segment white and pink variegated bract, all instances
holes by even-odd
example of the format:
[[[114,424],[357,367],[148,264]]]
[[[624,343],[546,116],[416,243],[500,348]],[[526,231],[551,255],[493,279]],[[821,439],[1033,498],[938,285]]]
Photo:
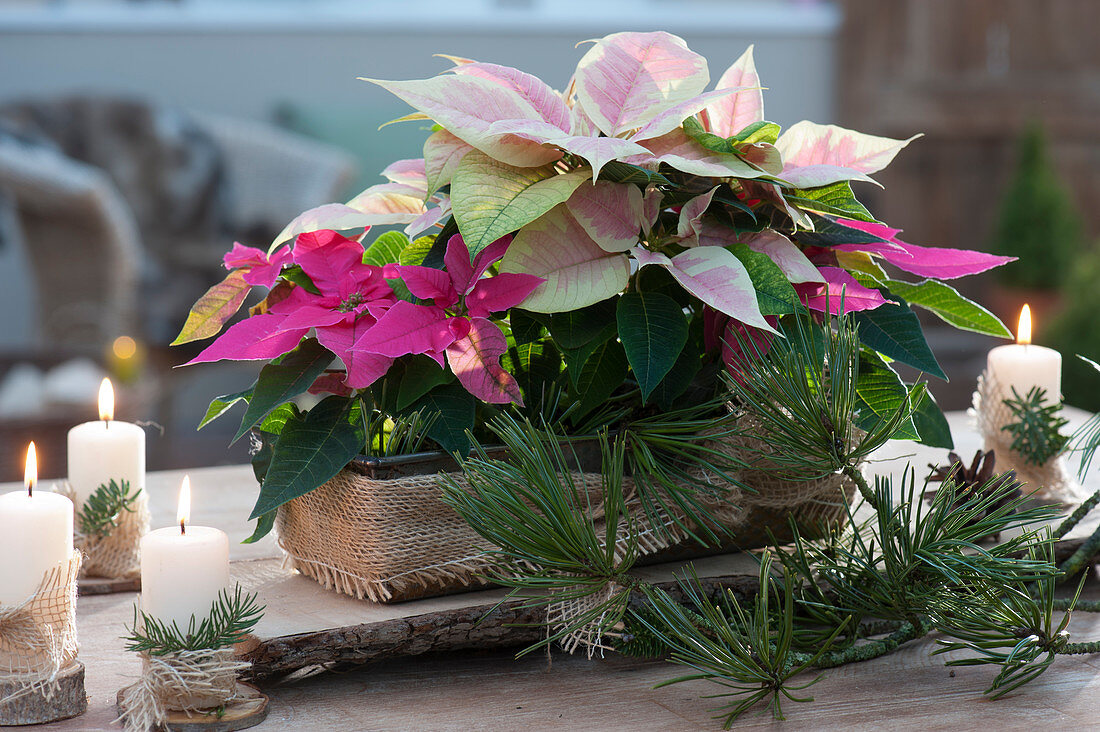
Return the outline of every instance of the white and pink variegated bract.
[[[999,265],[1007,260],[971,251],[917,247],[896,239],[899,232],[874,221],[851,195],[851,181],[871,181],[909,142],[803,121],[782,132],[764,116],[762,85],[751,46],[712,84],[707,61],[679,38],[666,32],[623,32],[591,42],[562,93],[518,68],[447,55],[454,66],[429,79],[398,81],[364,79],[399,97],[416,111],[400,119],[435,122],[423,147],[423,158],[396,161],[381,172],[387,182],[373,186],[346,202],[321,205],[299,215],[275,238],[266,254],[243,249],[231,258],[239,270],[201,301],[193,332],[207,334],[236,312],[249,285],[274,283],[284,263],[307,267],[285,252],[296,241],[338,241],[342,253],[357,245],[331,234],[400,225],[410,239],[449,231],[443,270],[390,264],[385,271],[416,296],[434,304],[387,297],[364,309],[351,294],[333,289],[325,316],[343,325],[320,325],[345,360],[363,360],[348,385],[359,388],[389,359],[420,352],[449,365],[469,392],[488,402],[522,401],[516,382],[499,364],[508,347],[507,334],[488,318],[496,309],[465,312],[465,298],[522,281],[522,299],[500,300],[536,313],[570,312],[624,293],[642,270],[663,270],[694,299],[694,307],[754,333],[774,333],[774,310],[765,313],[747,262],[767,259],[805,306],[816,311],[869,311],[892,301],[850,263],[878,259],[916,275],[946,280]],[[290,304],[278,304],[235,330],[248,338],[219,341],[206,355],[260,359],[291,345],[298,321],[284,315]],[[483,282],[454,271],[459,251],[475,263],[491,253],[499,273]],[[852,234],[819,247],[805,241],[818,225]],[[348,317],[349,302],[366,315]]]

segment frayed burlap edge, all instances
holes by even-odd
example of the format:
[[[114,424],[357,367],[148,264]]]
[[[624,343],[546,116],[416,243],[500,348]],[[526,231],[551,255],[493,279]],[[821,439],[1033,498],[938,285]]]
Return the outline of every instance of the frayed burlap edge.
[[[998,473],[1014,470],[1019,481],[1024,484],[1023,491],[1038,501],[1069,505],[1078,503],[1084,498],[1079,485],[1068,468],[1064,455],[1058,455],[1041,465],[1030,463],[1019,453],[1012,449],[1012,434],[1002,428],[1016,420],[1004,400],[1011,392],[998,383],[988,370],[979,375],[977,386],[972,398],[972,406],[968,413],[984,441],[984,450],[993,450],[995,458],[995,468]]]
[[[77,579],[83,555],[75,550],[69,561],[60,563],[46,574],[36,592],[18,605],[0,607],[0,681],[10,684],[19,690],[0,701],[0,705],[37,690],[52,699],[54,683],[59,673],[74,662],[78,653],[76,614]]]
[[[80,577],[96,577],[112,579],[131,579],[140,576],[140,540],[149,531],[151,520],[146,490],[141,490],[129,511],[123,511],[119,518],[119,523],[107,535],[86,535],[74,528],[74,545],[86,554]],[[56,485],[57,492],[75,501],[75,492],[66,480]],[[82,506],[76,506],[78,522]]]
[[[287,564],[323,586],[354,597],[384,603],[449,592],[472,590],[486,585],[482,577],[489,564],[481,549],[485,542],[442,500],[438,476],[431,475],[375,480],[353,463],[323,486],[280,507],[274,527]],[[750,517],[768,516],[785,525],[790,512],[803,524],[843,521],[855,486],[841,474],[809,481],[778,480],[771,465],[761,461],[755,470],[745,471],[740,480],[757,488],[755,493],[746,492],[713,476],[697,476],[715,487],[715,495],[702,499],[721,523],[736,532]],[[664,526],[650,526],[637,498],[631,479],[623,479],[630,513],[635,518],[641,556],[650,555],[683,542],[689,535],[673,518],[663,517]],[[597,473],[573,473],[572,480],[583,500],[587,496],[592,519],[602,518],[602,477]],[[738,455],[748,447],[762,448],[765,444],[752,437],[751,424],[737,436],[719,435],[707,444]],[[462,474],[450,474],[461,487],[467,485]]]
[[[120,720],[128,732],[144,732],[162,727],[169,711],[183,711],[189,714],[203,712],[222,706],[235,698],[238,674],[250,666],[249,662],[236,660],[233,648],[183,651],[159,656],[142,655],[143,668],[141,677],[137,683],[124,690],[119,700]]]
[[[319,582],[323,586],[354,597],[384,603],[411,592],[471,589],[484,585],[483,573],[491,564],[481,548],[484,542],[441,498],[441,485],[438,476],[418,476],[376,481],[347,468],[322,487],[281,507],[276,520],[276,531],[288,565]],[[637,517],[635,536],[640,554],[653,554],[686,539],[689,534],[669,519],[662,531],[647,523],[630,479],[624,480],[628,511]],[[593,521],[602,519],[602,476],[597,473],[572,473],[573,482]],[[461,474],[450,475],[460,487],[468,485]],[[625,549],[625,526],[620,529],[620,550]]]

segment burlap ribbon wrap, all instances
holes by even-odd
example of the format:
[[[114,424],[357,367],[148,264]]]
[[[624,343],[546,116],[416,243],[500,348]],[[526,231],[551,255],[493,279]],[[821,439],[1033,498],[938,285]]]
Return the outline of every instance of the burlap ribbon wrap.
[[[236,697],[238,674],[250,666],[248,662],[235,659],[233,647],[213,650],[182,651],[164,655],[152,656],[142,653],[143,669],[139,682],[127,688],[119,700],[120,718],[128,732],[146,732],[160,727],[166,720],[168,711],[182,711],[189,714],[201,714],[225,705]]]
[[[1063,455],[1056,456],[1041,465],[1028,462],[1025,457],[1011,447],[1013,439],[1011,432],[1002,428],[1018,420],[1003,400],[1013,397],[1011,390],[1001,384],[986,370],[979,377],[976,390],[972,398],[972,408],[968,411],[984,441],[984,450],[994,450],[997,473],[1014,470],[1019,481],[1025,484],[1023,491],[1039,501],[1068,504],[1077,503],[1083,498],[1080,487],[1069,470]]]
[[[472,589],[485,585],[480,576],[487,567],[483,540],[442,500],[439,479],[431,475],[379,480],[370,478],[365,468],[353,463],[323,486],[280,507],[275,521],[279,544],[286,553],[288,564],[326,587],[364,600],[391,602]],[[715,518],[730,529],[735,537],[729,546],[759,546],[766,541],[765,528],[785,529],[789,515],[794,514],[802,525],[843,520],[854,486],[843,476],[833,475],[814,481],[789,482],[776,477],[764,459],[756,457],[754,467],[741,477],[757,491],[748,493],[713,476],[698,476],[726,493],[724,500],[709,502]],[[647,523],[631,479],[623,478],[628,510],[637,521],[640,554],[658,556],[685,543],[688,535],[669,518],[663,531]],[[573,482],[581,495],[587,498],[593,520],[602,520],[601,477],[598,473],[574,473]],[[745,435],[711,441],[710,445],[739,456],[751,449],[766,453],[766,445]],[[466,484],[460,473],[451,475],[461,487]]]
[[[80,577],[96,577],[112,579],[130,579],[140,575],[140,539],[149,532],[151,519],[146,491],[142,490],[128,510],[120,512],[117,525],[105,534],[84,535],[77,528],[74,532],[74,545],[86,554]],[[75,501],[75,493],[68,481],[59,483],[55,491]],[[78,516],[82,507],[77,505]]]
[[[14,695],[0,701],[6,702],[23,694],[41,690],[47,697],[51,696],[51,687],[61,671],[75,662],[78,651],[76,616],[77,577],[80,571],[82,556],[75,550],[69,561],[60,564],[47,573],[35,593],[19,604],[10,606],[0,606],[0,681],[18,688]]]

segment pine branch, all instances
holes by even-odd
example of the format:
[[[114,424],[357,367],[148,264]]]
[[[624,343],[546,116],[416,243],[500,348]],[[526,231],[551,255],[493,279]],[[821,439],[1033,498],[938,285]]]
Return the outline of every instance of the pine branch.
[[[141,488],[131,494],[129,481],[123,480],[119,483],[112,479],[108,483],[100,485],[86,500],[77,518],[80,533],[86,536],[106,537],[118,526],[123,512],[133,512],[133,505],[141,494]]]
[[[772,579],[770,553],[764,553],[760,566],[760,588],[749,611],[743,609],[729,591],[725,593],[720,602],[713,602],[706,596],[693,569],[679,584],[690,606],[678,604],[663,590],[647,586],[642,588],[652,611],[644,613],[632,613],[632,617],[671,650],[671,662],[692,668],[696,672],[662,682],[660,686],[701,679],[712,681],[727,690],[714,697],[732,697],[730,702],[717,710],[727,730],[739,716],[760,702],[767,702],[776,719],[784,719],[781,704],[784,699],[801,702],[812,701],[812,697],[794,695],[819,680],[815,679],[800,685],[791,685],[791,679],[815,665],[842,629],[838,629],[816,655],[792,654],[794,601],[791,585],[787,582],[781,596]],[[773,594],[783,607],[777,613],[770,608]]]
[[[638,554],[635,525],[627,510],[623,489],[624,445],[620,438],[612,442],[604,432],[599,438],[602,460],[602,497],[598,504],[576,483],[575,458],[567,459],[560,436],[504,414],[488,425],[508,450],[508,461],[489,459],[482,446],[475,442],[475,457],[462,462],[468,486],[462,486],[446,474],[442,475],[443,499],[479,534],[496,548],[485,553],[495,562],[489,573],[493,581],[511,588],[510,596],[523,598],[523,607],[547,607],[559,602],[591,601],[591,607],[521,654],[550,644],[594,622],[598,625],[596,636],[611,630],[622,619],[634,580],[628,573]],[[595,599],[613,585],[620,588],[601,601]],[[603,530],[598,530],[593,515],[602,514]]]
[[[810,317],[803,313],[792,318],[793,325],[782,329],[784,337],[774,339],[765,355],[753,340],[735,334],[738,343],[730,345],[747,355],[736,374],[725,374],[726,384],[737,405],[759,423],[744,434],[764,443],[759,455],[791,479],[811,479],[842,471],[853,479],[867,502],[874,502],[873,492],[854,467],[889,440],[895,438],[906,425],[923,397],[923,384],[912,388],[894,411],[879,417],[864,431],[855,428],[853,416],[859,403],[856,387],[859,377],[859,338],[855,322],[841,316],[820,327],[820,342]]]
[[[1060,429],[1068,424],[1068,420],[1060,415],[1062,403],[1044,404],[1046,391],[1038,387],[1033,387],[1022,398],[1013,386],[1012,391],[1013,396],[1003,401],[1017,420],[1001,428],[1011,433],[1013,437],[1011,448],[1024,457],[1027,462],[1037,465],[1043,465],[1063,451],[1070,437],[1060,433]]]
[[[1056,624],[1054,618],[1056,603],[1054,595],[1058,574],[1050,573],[1031,583],[1007,583],[981,588],[948,604],[936,627],[950,639],[937,641],[941,646],[934,654],[964,649],[972,653],[969,657],[947,661],[946,666],[995,664],[1001,666],[1001,670],[985,693],[995,699],[1036,678],[1048,669],[1057,655],[1067,652],[1069,611]],[[1054,543],[1048,532],[1045,539],[1028,546],[1028,559],[1053,565]],[[1083,580],[1067,608],[1072,611],[1083,587]]]
[[[255,626],[262,616],[264,608],[257,605],[257,595],[253,593],[244,594],[241,587],[237,585],[233,594],[223,589],[213,604],[210,613],[199,620],[193,615],[185,632],[174,620],[170,625],[135,608],[133,625],[127,629],[129,633],[125,638],[128,651],[147,653],[153,657],[184,651],[213,650],[230,646],[242,640]]]
[[[1054,531],[1054,538],[1059,539],[1064,538],[1100,501],[1100,489],[1083,502],[1068,516],[1062,521]]]

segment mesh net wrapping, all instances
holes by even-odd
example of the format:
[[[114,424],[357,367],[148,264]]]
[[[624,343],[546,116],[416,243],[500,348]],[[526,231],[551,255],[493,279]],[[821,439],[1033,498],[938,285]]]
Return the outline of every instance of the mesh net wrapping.
[[[75,661],[78,651],[76,616],[77,577],[80,570],[82,557],[80,552],[74,551],[69,561],[61,563],[46,574],[36,592],[19,604],[0,607],[0,682],[14,686],[17,690],[14,695],[0,700],[0,704],[35,690],[42,690],[49,696],[51,686],[59,673]]]
[[[128,579],[140,576],[140,540],[149,531],[151,519],[146,491],[142,490],[131,506],[131,510],[123,510],[119,516],[118,524],[105,535],[84,535],[76,528],[74,535],[74,545],[84,552],[85,557],[80,577],[97,577],[113,579]],[[75,494],[67,480],[57,485],[57,492],[75,501]]]
[[[1069,504],[1081,502],[1080,487],[1069,470],[1063,455],[1055,456],[1040,466],[1029,462],[1020,453],[1012,449],[1013,434],[1002,427],[1017,421],[1010,408],[1006,405],[1004,400],[1011,397],[1011,389],[998,383],[993,375],[986,370],[979,377],[969,413],[984,441],[984,449],[994,451],[996,469],[998,473],[1014,470],[1019,481],[1024,484],[1024,491],[1039,501]]]

